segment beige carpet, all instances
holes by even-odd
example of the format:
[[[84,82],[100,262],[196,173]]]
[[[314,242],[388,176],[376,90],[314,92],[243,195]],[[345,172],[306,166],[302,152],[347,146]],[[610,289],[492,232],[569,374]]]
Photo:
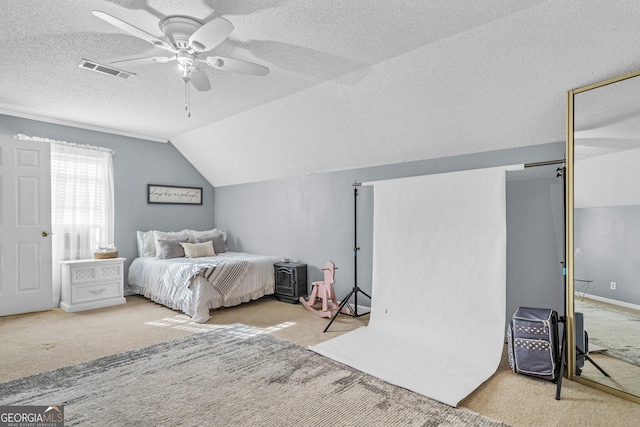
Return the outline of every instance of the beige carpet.
[[[353,427],[460,426],[509,427],[504,424],[462,407],[453,408],[321,356],[293,343],[275,337],[258,329],[237,323],[146,347],[23,378],[2,384],[5,395],[0,395],[0,405],[19,406],[36,402],[53,402],[64,407],[64,426],[187,426],[200,427],[204,426],[317,427],[349,426]]]
[[[242,323],[264,330],[273,335],[303,346],[321,342],[365,324],[368,316],[357,319],[340,315],[326,334],[322,332],[328,321],[309,314],[302,306],[289,304],[267,298],[237,307],[216,311],[206,325],[193,324],[186,316],[137,296],[129,296],[125,305],[75,313],[67,313],[59,309],[43,312],[0,318],[0,335],[3,343],[0,347],[0,381],[3,382],[62,367],[171,340],[222,324]],[[462,402],[462,406],[492,418],[514,426],[636,426],[640,417],[640,406],[570,381],[564,381],[562,400],[555,401],[555,385],[549,382],[512,374],[504,357],[501,365],[493,377]]]

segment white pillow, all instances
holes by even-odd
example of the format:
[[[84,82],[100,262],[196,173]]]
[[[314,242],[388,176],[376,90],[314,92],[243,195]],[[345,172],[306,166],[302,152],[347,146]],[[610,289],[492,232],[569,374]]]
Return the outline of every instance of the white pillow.
[[[227,251],[226,242],[226,234],[223,230],[216,228],[204,231],[188,230],[190,236],[193,243],[201,243],[207,241],[214,241],[214,249],[216,253],[222,253]]]
[[[155,252],[154,257],[161,252],[160,247],[158,240],[181,240],[190,241],[190,237],[186,230],[181,231],[177,232],[164,232],[155,230],[157,231],[153,231],[153,239],[155,248]]]
[[[201,231],[193,230],[185,230],[190,234],[192,242],[196,242],[199,240],[205,240],[209,238],[217,236],[222,234],[226,241],[226,236],[223,230],[222,230],[216,228],[208,230]]]
[[[137,235],[138,257],[146,257],[150,256],[152,257],[156,256],[155,244],[154,239],[154,235],[153,231],[137,231]]]
[[[141,231],[137,231],[136,234],[136,238],[138,254],[138,258],[144,256],[142,255],[144,251],[143,247],[144,245],[144,234],[147,232]]]
[[[212,241],[206,241],[208,242],[192,244],[194,243],[179,243],[184,249],[185,257],[189,258],[206,257],[211,256],[215,256],[216,254],[214,250]]]

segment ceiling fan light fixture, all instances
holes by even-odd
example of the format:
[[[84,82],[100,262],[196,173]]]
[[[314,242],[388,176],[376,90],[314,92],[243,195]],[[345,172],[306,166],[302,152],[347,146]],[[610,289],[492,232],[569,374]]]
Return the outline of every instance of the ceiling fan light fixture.
[[[189,54],[178,54],[177,57],[178,66],[180,70],[189,71],[191,70],[195,63],[195,58],[193,55]]]

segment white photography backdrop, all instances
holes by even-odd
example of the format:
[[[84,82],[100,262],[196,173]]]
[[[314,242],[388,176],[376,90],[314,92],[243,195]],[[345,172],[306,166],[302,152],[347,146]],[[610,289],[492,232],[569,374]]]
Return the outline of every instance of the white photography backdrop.
[[[499,167],[364,183],[374,187],[373,267],[372,278],[372,305],[369,325],[309,348],[318,353],[394,384],[447,404],[454,407],[491,376],[499,365],[504,344],[506,275],[505,167]]]

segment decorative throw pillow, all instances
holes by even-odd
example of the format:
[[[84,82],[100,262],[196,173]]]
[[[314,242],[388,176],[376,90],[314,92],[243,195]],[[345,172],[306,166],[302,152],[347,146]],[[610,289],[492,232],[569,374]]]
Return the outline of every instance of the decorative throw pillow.
[[[164,232],[155,230],[157,231],[153,231],[153,240],[154,240],[156,256],[158,256],[160,249],[158,241],[161,240],[172,240],[189,241],[189,235],[186,230],[181,231],[177,232]]]
[[[203,231],[191,230],[187,230],[190,236],[193,243],[197,243],[199,241],[203,241],[210,240],[214,237],[221,235],[226,243],[226,234],[223,230],[216,228],[213,229]]]
[[[215,253],[218,254],[222,253],[227,252],[227,247],[225,241],[226,236],[222,230],[215,228],[214,229],[205,231],[201,231],[189,230],[189,233],[192,239],[195,243],[202,243],[208,241],[212,241]]]
[[[184,250],[185,256],[188,258],[206,257],[211,256],[215,256],[216,254],[214,250],[213,244],[210,240],[206,242],[193,244],[194,243],[180,243]]]
[[[154,231],[137,231],[137,235],[138,257],[155,257],[156,255],[154,237]]]
[[[144,252],[143,245],[144,247],[144,236],[145,232],[143,231],[137,231],[136,234],[136,240],[138,253],[138,257],[142,257]]]
[[[227,252],[227,248],[222,236],[215,236],[217,237],[205,238],[207,239],[198,240],[198,243],[211,242],[212,242],[213,247],[216,254],[223,253]]]
[[[157,258],[162,259],[168,259],[172,258],[185,257],[185,252],[181,244],[186,242],[186,239],[177,240],[168,240],[160,239],[158,241],[159,245],[159,249],[157,253]]]

